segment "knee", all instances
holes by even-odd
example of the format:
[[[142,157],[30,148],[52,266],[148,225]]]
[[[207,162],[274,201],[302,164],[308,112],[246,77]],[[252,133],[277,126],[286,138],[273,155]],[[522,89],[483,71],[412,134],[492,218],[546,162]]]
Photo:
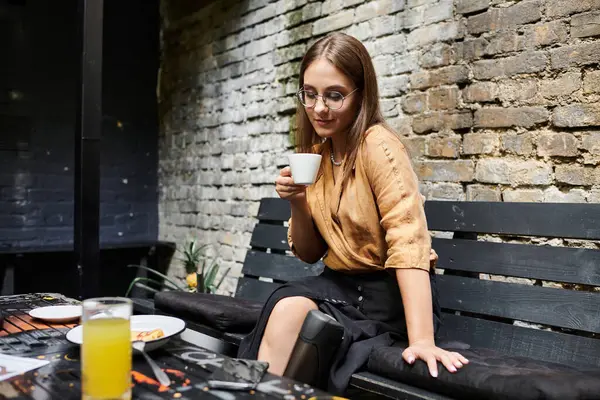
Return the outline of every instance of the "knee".
[[[314,310],[318,308],[315,302],[305,297],[295,296],[297,297],[291,297],[285,298],[277,302],[269,318],[279,323],[288,325],[290,328],[302,323],[309,311]]]

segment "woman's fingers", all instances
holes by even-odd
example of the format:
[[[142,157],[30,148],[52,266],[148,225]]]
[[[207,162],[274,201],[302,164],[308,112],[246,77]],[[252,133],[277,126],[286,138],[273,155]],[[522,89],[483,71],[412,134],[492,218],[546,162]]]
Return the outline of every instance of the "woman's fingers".
[[[469,363],[469,360],[463,356],[459,353],[455,352],[450,353],[455,356],[458,361],[464,365]]]
[[[429,371],[432,377],[437,378],[438,374],[436,357],[432,354],[431,354],[426,357],[426,362],[428,366]]]
[[[407,348],[402,354],[403,359],[409,364],[413,364],[414,360],[418,358],[426,362],[429,371],[432,377],[437,378],[439,373],[437,363],[439,360],[442,364],[449,372],[454,373],[460,368],[467,364],[468,360],[460,354],[456,352],[451,352],[435,347],[432,348],[424,349],[414,349],[418,351],[413,351],[413,348]]]
[[[280,176],[287,176],[291,177],[291,168],[288,166],[280,170]]]
[[[305,186],[303,185],[276,185],[276,191],[278,192],[293,193],[299,193],[305,191]]]
[[[280,198],[287,199],[291,199],[298,195],[303,194],[306,190],[306,185],[297,185],[293,183],[293,178],[286,176],[280,176],[276,180],[276,184],[275,188]],[[285,167],[282,171],[282,174],[285,174]]]
[[[413,364],[416,358],[412,351],[408,349],[406,349],[402,354],[403,359],[409,364]]]
[[[444,351],[438,355],[438,358],[446,368],[449,371],[453,373],[457,371],[457,369],[454,364],[453,360],[451,359],[450,354]]]
[[[289,198],[293,196],[299,195],[299,194],[303,193],[303,191],[297,190],[287,190],[289,191],[283,190],[278,190],[279,195],[284,198]]]
[[[280,176],[276,178],[275,183],[276,185],[291,186],[295,186],[293,179],[294,178],[288,177],[286,177]]]
[[[449,352],[448,354],[450,358],[453,365],[457,368],[459,368],[463,367],[463,363],[461,362],[459,358],[459,354],[453,352]]]

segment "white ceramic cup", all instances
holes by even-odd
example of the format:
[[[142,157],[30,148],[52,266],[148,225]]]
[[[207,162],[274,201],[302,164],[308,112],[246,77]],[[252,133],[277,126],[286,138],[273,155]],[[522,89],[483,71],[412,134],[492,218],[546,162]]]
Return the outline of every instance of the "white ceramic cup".
[[[321,160],[321,155],[317,154],[303,153],[296,153],[288,155],[289,162],[293,179],[295,184],[309,185],[314,183],[318,172]]]

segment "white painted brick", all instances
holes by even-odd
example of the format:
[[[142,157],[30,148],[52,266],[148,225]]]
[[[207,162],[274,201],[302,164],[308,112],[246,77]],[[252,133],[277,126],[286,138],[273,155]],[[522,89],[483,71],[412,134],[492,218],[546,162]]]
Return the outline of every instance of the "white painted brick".
[[[311,20],[320,17],[322,13],[322,4],[320,3],[311,3],[302,8],[302,20],[305,21]]]
[[[234,260],[239,263],[245,262],[244,261],[246,256],[247,250],[247,249],[234,248]]]
[[[306,45],[302,43],[291,46],[277,49],[275,53],[274,60],[271,65],[277,65],[294,60],[301,60],[306,50]]]
[[[281,47],[289,45],[308,38],[312,36],[313,30],[313,23],[308,23],[279,33],[277,36],[276,45],[277,47]]]
[[[285,29],[286,20],[284,16],[278,16],[266,22],[256,25],[252,28],[248,28],[253,32],[249,35],[253,41],[268,36],[275,34]]]
[[[277,5],[277,9],[280,13],[284,13],[301,7],[307,4],[309,0],[280,0],[275,3]]]
[[[379,79],[379,77],[387,76],[392,74],[392,68],[394,61],[394,57],[390,55],[385,55],[383,56],[377,56],[372,59],[375,70]]]
[[[433,4],[437,2],[439,0],[407,0],[407,6],[410,8],[412,8],[420,6],[429,4]]]
[[[322,13],[325,15],[332,14],[342,9],[342,8],[346,8],[354,6],[364,2],[364,0],[324,0],[322,7]]]
[[[390,118],[398,116],[399,112],[398,101],[397,99],[382,99],[380,103],[381,109],[383,114],[385,118]]]
[[[279,113],[285,113],[295,111],[297,107],[297,101],[295,96],[288,96],[290,97],[282,98],[278,99],[274,104],[274,109]]]
[[[363,4],[356,8],[355,12],[354,21],[356,23],[366,21],[385,14],[389,13],[392,6],[392,0],[375,0],[367,3]]]
[[[289,117],[278,117],[274,122],[274,124],[272,128],[272,132],[275,133],[289,132],[291,122]]]
[[[419,28],[412,31],[407,38],[407,45],[409,49],[421,46],[433,42],[453,39],[459,36],[459,22],[449,22],[447,23],[442,23]]]
[[[424,12],[423,19],[425,24],[429,24],[438,22],[450,19],[452,19],[453,15],[454,8],[453,0],[440,0],[440,2],[436,4],[427,7]]]
[[[410,29],[418,27],[423,25],[424,19],[424,14],[425,6],[415,8],[406,10],[402,13],[397,16],[398,20],[399,20],[398,24],[404,28],[408,28]]]
[[[244,47],[244,57],[252,57],[267,53],[273,50],[275,46],[276,40],[276,36],[272,35],[259,40],[254,41],[250,43]]]
[[[507,189],[502,192],[503,201],[508,202],[542,202],[544,197],[542,190],[538,189]]]
[[[251,168],[257,168],[261,166],[262,164],[262,154],[260,153],[252,153],[247,156],[247,157],[245,166]]]
[[[245,107],[245,114],[246,118],[254,118],[263,115],[265,109],[270,109],[268,108],[272,107],[273,103],[269,101],[265,101],[261,102],[255,102],[251,103]]]
[[[290,80],[289,81],[285,83],[285,88],[283,92],[280,96],[279,94],[277,97],[281,97],[289,95],[295,95],[298,91],[298,82],[297,82]]]
[[[397,29],[396,22],[396,17],[389,15],[379,17],[375,18],[369,22],[371,30],[373,36],[376,37],[382,36],[394,33]]]
[[[409,79],[407,76],[403,75],[404,76],[398,76],[384,77],[379,80],[380,92],[380,96],[385,97],[392,97],[397,96],[407,91]]]
[[[377,39],[373,42],[371,42],[370,46],[372,49],[368,49],[372,56],[375,55],[385,54],[402,53],[406,50],[406,36],[403,34],[398,34]]]
[[[573,189],[563,192],[556,187],[552,187],[544,190],[544,202],[563,203],[586,203],[586,196],[587,192],[582,189]]]
[[[275,68],[275,75],[279,81],[280,80],[291,78],[297,76],[299,69],[299,62],[291,62],[293,63],[288,63],[280,65]]]
[[[364,23],[356,24],[352,25],[344,29],[343,32],[351,36],[352,36],[361,41],[364,41],[368,39],[372,36],[372,31],[370,22],[362,22]]]
[[[391,74],[399,74],[416,71],[419,67],[418,66],[418,53],[413,52],[411,53],[405,53],[401,56],[395,56],[394,61],[391,67]]]
[[[277,3],[271,3],[265,7],[261,8],[249,13],[242,17],[238,26],[245,27],[255,25],[261,22],[272,18],[277,15]]]
[[[337,30],[348,26],[352,24],[354,17],[354,10],[346,10],[327,17],[321,19],[315,22],[313,26],[313,34],[318,35],[329,32]]]

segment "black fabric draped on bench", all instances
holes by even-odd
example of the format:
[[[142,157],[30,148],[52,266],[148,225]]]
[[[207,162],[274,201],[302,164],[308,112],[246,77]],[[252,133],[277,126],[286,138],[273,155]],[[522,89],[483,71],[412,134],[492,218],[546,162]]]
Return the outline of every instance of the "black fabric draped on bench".
[[[354,374],[351,387],[392,398],[487,399],[600,399],[600,292],[593,288],[600,286],[600,249],[567,247],[566,239],[600,241],[600,204],[554,204],[427,201],[425,207],[430,231],[447,233],[433,239],[433,246],[440,257],[438,283],[443,314],[443,323],[438,343],[465,343],[459,348],[472,362],[456,374],[447,373],[441,366],[439,379],[428,377],[424,362],[410,366],[401,361],[402,343],[372,352],[364,373]],[[178,315],[209,327],[214,331],[239,333],[227,339],[234,342],[244,333],[250,330],[263,302],[279,283],[319,274],[324,266],[320,262],[309,266],[290,255],[286,239],[287,229],[284,225],[290,214],[288,202],[267,197],[261,201],[257,224],[254,230],[235,298],[167,293],[158,293],[154,299],[157,310]],[[560,247],[543,246],[545,238],[560,238]],[[520,239],[507,244],[497,239]],[[509,277],[499,282],[497,276]],[[481,235],[491,235],[489,240]]]

